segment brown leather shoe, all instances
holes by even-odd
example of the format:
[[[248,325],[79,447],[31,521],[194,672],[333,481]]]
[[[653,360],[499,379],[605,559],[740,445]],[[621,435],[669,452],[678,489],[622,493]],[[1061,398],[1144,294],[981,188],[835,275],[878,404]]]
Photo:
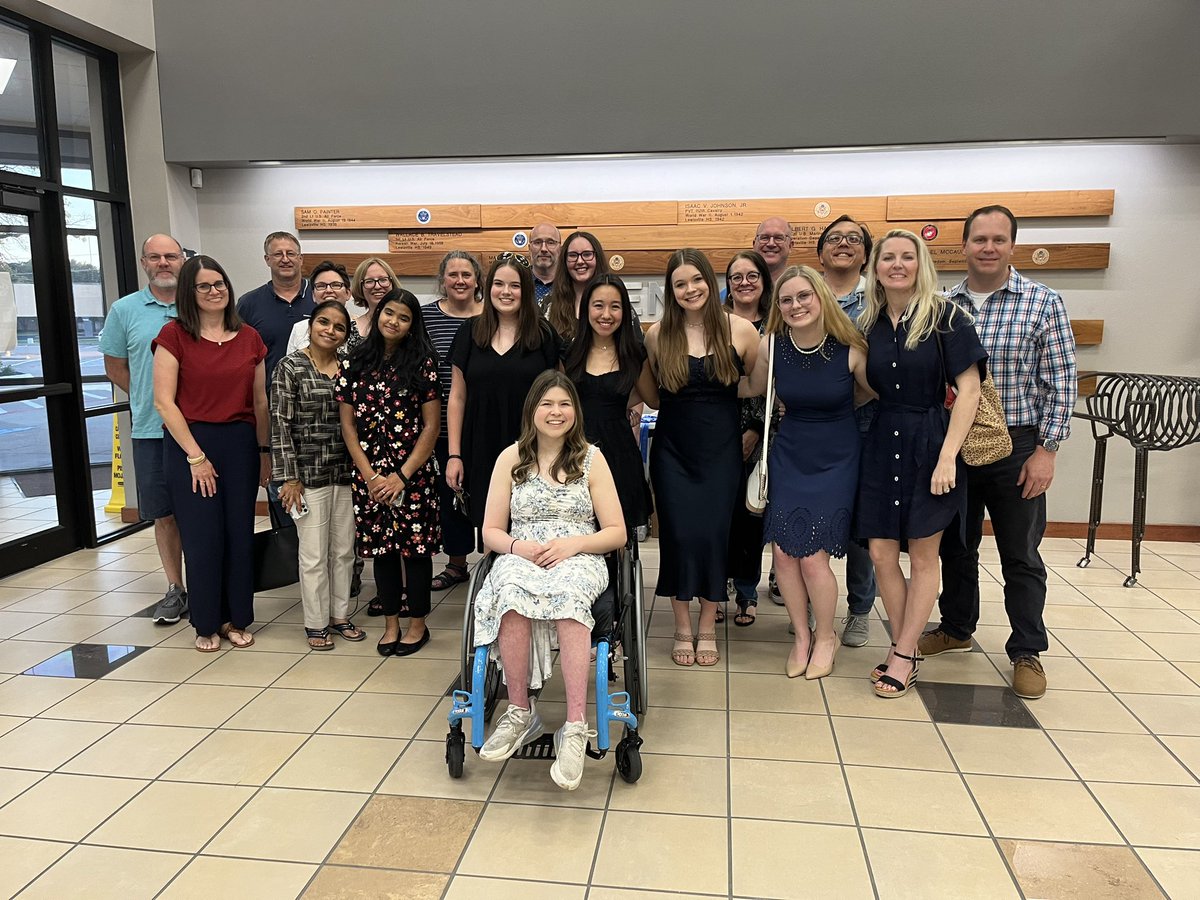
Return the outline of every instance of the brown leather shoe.
[[[1039,699],[1046,693],[1047,682],[1045,674],[1039,658],[1034,656],[1021,656],[1014,660],[1013,689],[1018,696],[1024,699]]]
[[[918,651],[919,655],[927,658],[947,652],[969,652],[972,647],[972,639],[960,640],[951,636],[939,628],[922,634],[918,643]]]

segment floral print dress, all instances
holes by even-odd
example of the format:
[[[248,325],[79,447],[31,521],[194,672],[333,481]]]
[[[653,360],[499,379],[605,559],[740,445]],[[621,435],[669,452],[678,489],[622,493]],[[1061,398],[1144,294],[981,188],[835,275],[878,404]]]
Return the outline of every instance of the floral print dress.
[[[431,358],[424,361],[411,386],[400,385],[397,371],[389,366],[369,372],[351,373],[348,360],[343,362],[336,389],[336,399],[353,407],[359,443],[375,471],[386,474],[397,472],[414,449],[423,427],[421,408],[424,403],[440,399],[435,361]],[[440,474],[433,455],[412,475],[400,505],[380,504],[371,497],[365,480],[356,469],[352,485],[357,549],[360,556],[371,557],[394,553],[409,557],[429,556],[439,551],[441,539],[438,496],[435,483]]]
[[[498,659],[496,645],[500,620],[506,612],[514,611],[532,621],[530,689],[539,689],[552,672],[552,654],[557,638],[555,620],[572,619],[594,628],[592,605],[608,585],[608,567],[602,555],[577,554],[548,569],[515,554],[502,554],[496,559],[475,600],[475,645],[492,647],[492,655]],[[510,504],[512,538],[543,543],[558,537],[589,535],[598,530],[589,487],[589,474],[596,447],[590,446],[585,459],[582,478],[568,484],[552,484],[536,473],[523,483],[513,486]]]

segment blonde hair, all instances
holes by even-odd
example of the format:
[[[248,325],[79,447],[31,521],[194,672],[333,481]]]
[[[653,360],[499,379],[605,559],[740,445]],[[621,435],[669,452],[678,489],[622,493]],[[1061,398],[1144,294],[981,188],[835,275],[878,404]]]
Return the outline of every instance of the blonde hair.
[[[659,326],[657,350],[657,375],[660,386],[671,392],[678,392],[687,385],[689,378],[688,347],[686,331],[686,316],[674,295],[672,276],[680,266],[691,265],[698,269],[708,286],[708,297],[702,311],[706,348],[705,366],[707,374],[725,385],[735,384],[740,377],[735,362],[732,347],[732,327],[729,316],[721,304],[715,273],[707,257],[697,248],[684,248],[673,253],[669,259],[665,276],[665,286],[668,294]]]
[[[780,309],[779,298],[784,284],[797,278],[805,279],[811,286],[819,301],[822,326],[825,332],[840,344],[866,351],[867,347],[865,338],[842,308],[822,275],[809,266],[789,266],[780,276],[774,288],[771,306],[765,330],[765,334],[785,334],[789,328]]]
[[[383,258],[372,256],[362,260],[356,268],[350,284],[350,292],[357,304],[364,306],[369,306],[364,294],[362,283],[366,276],[367,269],[372,265],[379,265],[390,279],[393,288],[400,289],[402,285],[391,266]]]
[[[873,246],[866,273],[865,308],[858,322],[864,333],[869,334],[886,304],[886,297],[883,285],[878,282],[877,266],[885,244],[891,239],[902,238],[914,245],[918,264],[913,294],[900,320],[909,323],[905,347],[912,350],[935,331],[944,314],[947,326],[957,314],[967,315],[937,291],[937,273],[930,253],[924,241],[912,232],[904,229],[894,229],[889,231]]]
[[[560,388],[567,393],[575,411],[575,420],[565,436],[562,447],[551,465],[549,475],[557,483],[562,475],[562,483],[568,484],[581,479],[589,446],[586,438],[578,394],[574,384],[564,373],[553,369],[542,372],[534,381],[523,405],[521,431],[517,444],[518,460],[511,470],[513,484],[522,484],[536,476],[538,469],[537,446],[538,434],[535,424],[535,413],[541,401],[551,389]]]

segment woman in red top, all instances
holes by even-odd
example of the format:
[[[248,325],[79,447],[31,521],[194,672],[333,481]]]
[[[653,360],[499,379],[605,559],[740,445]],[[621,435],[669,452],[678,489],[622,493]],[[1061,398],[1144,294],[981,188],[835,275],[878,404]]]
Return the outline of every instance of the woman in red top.
[[[248,629],[253,620],[253,549],[254,509],[258,486],[266,484],[270,473],[265,364],[266,348],[257,331],[239,319],[229,278],[216,260],[202,254],[187,261],[180,270],[176,293],[177,318],[165,325],[154,343],[154,403],[164,422],[164,471],[187,562],[191,622],[196,631],[196,648],[202,652],[216,652],[223,636],[236,648],[248,647],[255,641]]]

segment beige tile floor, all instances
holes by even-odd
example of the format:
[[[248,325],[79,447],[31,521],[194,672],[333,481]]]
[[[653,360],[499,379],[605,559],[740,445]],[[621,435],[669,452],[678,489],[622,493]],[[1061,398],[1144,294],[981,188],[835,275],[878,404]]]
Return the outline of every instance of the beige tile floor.
[[[545,762],[482,763],[469,750],[464,779],[450,780],[444,767],[445,691],[457,673],[464,588],[438,598],[430,645],[414,658],[381,660],[374,652],[378,624],[360,615],[371,637],[324,654],[305,650],[296,587],[257,597],[257,644],[251,650],[198,654],[186,624],[161,628],[131,614],[155,602],[163,587],[151,536],[144,531],[98,550],[82,551],[0,583],[0,897],[199,897],[588,898],[592,900],[653,900],[670,896],[743,898],[1066,897],[1106,898],[1195,897],[1200,872],[1200,544],[1147,544],[1141,586],[1121,588],[1128,544],[1104,541],[1088,570],[1075,568],[1082,545],[1066,538],[1046,540],[1049,694],[1025,704],[1040,727],[1012,728],[936,721],[920,696],[880,702],[865,677],[888,641],[877,603],[867,648],[841,650],[833,676],[821,682],[784,680],[788,619],[764,596],[753,628],[722,626],[718,667],[679,669],[669,662],[671,615],[665,600],[651,604],[647,650],[652,708],[642,728],[644,776],[635,786],[616,778],[612,760],[590,761],[580,790],[566,794],[551,784]],[[1003,687],[1011,676],[1002,648],[1007,632],[995,546],[986,544],[979,652],[926,661],[922,682]],[[129,643],[152,648],[99,680],[22,675],[22,671],[80,641]],[[554,680],[540,706],[551,728],[564,716],[561,681]],[[642,545],[646,583],[656,581],[657,546]]]

